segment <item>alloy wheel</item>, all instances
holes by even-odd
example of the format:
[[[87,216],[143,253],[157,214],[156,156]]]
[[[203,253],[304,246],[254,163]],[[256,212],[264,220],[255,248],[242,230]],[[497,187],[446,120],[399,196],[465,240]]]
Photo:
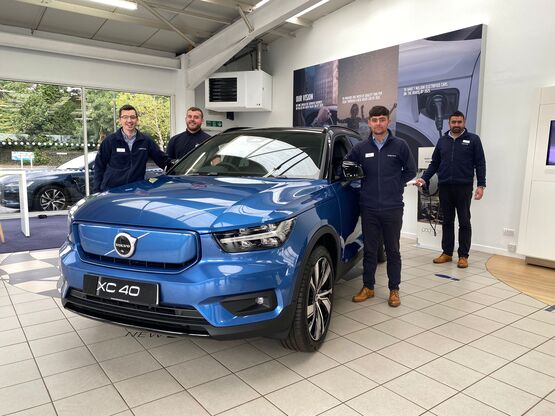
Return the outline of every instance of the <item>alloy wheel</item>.
[[[326,257],[320,257],[311,270],[307,307],[307,323],[310,336],[314,341],[318,341],[325,334],[331,317],[333,284],[332,273],[332,267]]]
[[[41,193],[39,201],[41,209],[45,211],[51,211],[62,210],[66,208],[66,198],[64,193],[62,190],[55,188],[49,188]]]

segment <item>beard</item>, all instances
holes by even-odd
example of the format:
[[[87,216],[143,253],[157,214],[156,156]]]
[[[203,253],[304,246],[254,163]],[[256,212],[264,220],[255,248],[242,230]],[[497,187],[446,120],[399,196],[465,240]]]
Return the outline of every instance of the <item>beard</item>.
[[[186,125],[189,131],[194,132],[198,131],[200,128],[201,127],[200,124],[195,124],[191,123]]]

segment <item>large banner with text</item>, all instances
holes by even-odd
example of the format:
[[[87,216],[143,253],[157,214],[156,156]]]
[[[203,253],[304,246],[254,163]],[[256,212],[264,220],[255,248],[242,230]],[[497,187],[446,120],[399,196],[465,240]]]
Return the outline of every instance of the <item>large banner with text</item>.
[[[391,128],[397,136],[407,140],[416,161],[419,147],[434,146],[441,135],[448,130],[448,116],[458,109],[467,115],[466,126],[469,131],[476,132],[478,121],[478,110],[481,60],[483,44],[484,24],[470,27],[387,48],[312,66],[294,71],[293,125],[319,127],[331,125],[342,125],[358,131],[364,137],[370,135],[367,120],[370,107],[381,104],[391,110]]]

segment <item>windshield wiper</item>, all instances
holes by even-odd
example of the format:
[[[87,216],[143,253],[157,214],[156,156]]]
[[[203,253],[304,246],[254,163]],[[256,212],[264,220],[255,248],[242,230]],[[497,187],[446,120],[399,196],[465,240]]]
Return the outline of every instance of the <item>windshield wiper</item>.
[[[286,160],[276,167],[275,167],[269,172],[262,177],[267,177],[271,176],[277,171],[283,167],[283,165],[287,163],[293,159],[301,155],[302,154],[306,154],[304,151],[301,151],[298,153]],[[309,157],[308,155],[306,155],[306,156],[291,166],[285,171],[280,174],[282,174],[293,167],[294,166]]]

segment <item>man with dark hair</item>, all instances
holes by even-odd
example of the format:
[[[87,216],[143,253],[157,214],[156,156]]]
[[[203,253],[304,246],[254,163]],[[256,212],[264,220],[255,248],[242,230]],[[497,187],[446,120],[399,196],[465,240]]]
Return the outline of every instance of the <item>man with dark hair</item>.
[[[161,169],[167,167],[171,161],[168,157],[150,137],[137,130],[139,119],[137,111],[133,106],[126,104],[119,109],[119,120],[121,128],[108,136],[102,141],[95,159],[93,192],[98,192],[108,190],[114,187],[144,179],[147,161],[150,157]]]
[[[204,132],[201,128],[203,121],[203,111],[197,107],[191,107],[187,110],[186,117],[186,123],[187,127],[185,131],[172,137],[169,142],[167,148],[168,156],[172,159],[179,159],[212,136]]]
[[[416,176],[416,166],[407,142],[394,136],[388,127],[390,121],[388,108],[381,106],[374,106],[369,113],[368,123],[371,133],[368,139],[355,145],[345,159],[361,164],[365,176],[362,180],[362,186],[360,194],[360,207],[364,245],[363,272],[363,288],[352,298],[353,302],[362,302],[374,296],[375,274],[377,266],[377,255],[379,242],[382,234],[387,256],[388,285],[390,292],[388,303],[392,308],[400,305],[399,287],[401,278],[400,236],[403,214],[403,194],[406,183]]]
[[[471,242],[471,217],[470,208],[473,190],[474,172],[476,172],[477,182],[477,187],[474,194],[474,199],[478,200],[482,199],[486,183],[486,163],[482,144],[478,135],[468,132],[465,128],[465,115],[461,112],[456,110],[449,118],[449,131],[439,139],[432,155],[432,160],[424,174],[416,182],[416,186],[424,186],[429,183],[431,177],[437,172],[438,177],[440,206],[443,215],[442,230],[442,254],[433,260],[434,264],[451,262],[454,249],[454,230],[455,210],[457,215],[459,224],[459,235],[458,260],[457,267],[462,268],[468,267],[468,259]]]

